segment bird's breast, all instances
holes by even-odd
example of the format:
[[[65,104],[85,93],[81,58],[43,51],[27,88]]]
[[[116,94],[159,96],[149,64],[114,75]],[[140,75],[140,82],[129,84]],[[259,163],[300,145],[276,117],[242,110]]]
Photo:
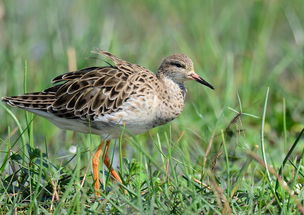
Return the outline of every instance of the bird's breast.
[[[164,124],[171,121],[179,116],[179,115],[182,111],[184,107],[185,93],[186,93],[185,88],[182,88],[178,85],[174,83],[170,85],[160,94],[159,99],[160,99],[156,117],[154,124],[154,127],[160,125]]]

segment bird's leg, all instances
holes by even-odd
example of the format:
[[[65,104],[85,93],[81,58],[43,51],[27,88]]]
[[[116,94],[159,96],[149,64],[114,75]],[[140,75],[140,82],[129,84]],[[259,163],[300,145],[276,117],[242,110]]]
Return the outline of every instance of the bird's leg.
[[[101,141],[101,142],[92,159],[93,175],[94,184],[95,194],[98,196],[100,196],[100,189],[99,176],[98,172],[99,173],[98,169],[99,165],[99,158],[102,151],[104,145],[104,141]]]
[[[99,175],[99,171],[98,169],[100,161],[99,160],[100,155],[104,146],[104,141],[101,141],[101,142],[96,151],[92,159],[93,175],[94,185],[94,189],[97,196],[100,196],[100,190]],[[110,144],[110,140],[107,140],[106,143],[103,155],[103,161],[104,163],[115,180],[116,180],[120,183],[122,183],[122,181],[119,175],[118,174],[112,167],[110,160],[108,156],[108,152]]]
[[[110,140],[107,140],[106,143],[105,150],[103,156],[103,161],[106,166],[113,177],[114,179],[120,183],[122,183],[122,181],[120,177],[117,172],[113,169],[109,158],[108,156],[108,152],[110,143]]]

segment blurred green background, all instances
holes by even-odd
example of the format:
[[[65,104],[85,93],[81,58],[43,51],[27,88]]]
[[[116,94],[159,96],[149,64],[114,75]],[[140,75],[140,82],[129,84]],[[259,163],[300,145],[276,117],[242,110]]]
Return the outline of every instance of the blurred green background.
[[[260,156],[260,137],[264,104],[268,86],[269,93],[265,126],[265,143],[266,157],[274,168],[279,168],[289,148],[304,125],[304,0],[253,0],[249,1],[237,0],[220,0],[156,1],[152,0],[140,1],[58,0],[47,1],[35,0],[0,0],[0,63],[1,67],[0,86],[0,96],[15,95],[33,91],[39,91],[51,86],[50,80],[57,75],[73,70],[91,66],[104,65],[102,60],[89,52],[97,48],[107,50],[124,59],[142,65],[155,72],[163,57],[176,53],[185,53],[193,59],[196,71],[216,88],[215,92],[194,83],[186,83],[188,91],[186,108],[179,118],[168,125],[160,127],[136,138],[157,162],[161,158],[158,150],[150,144],[159,134],[161,143],[168,138],[177,144],[173,156],[182,161],[192,162],[193,169],[199,169],[208,150],[208,144],[215,137],[215,144],[211,146],[211,150],[215,155],[221,147],[220,133],[229,127],[233,134],[226,142],[231,160],[238,160],[230,165],[231,171],[238,171],[246,156],[244,152],[255,149]],[[54,160],[60,156],[73,156],[69,150],[74,138],[72,132],[64,133],[44,119],[37,117],[33,120],[33,136],[36,146],[44,148],[47,142],[49,157]],[[18,126],[2,105],[0,109],[0,150],[6,152],[8,138],[16,140],[18,132],[9,135]],[[91,152],[97,147],[98,139],[94,137],[94,144],[88,144],[86,135],[78,135],[74,144],[84,144]],[[10,108],[25,130],[30,115],[26,117],[24,111]],[[236,115],[234,110],[249,114],[242,117],[230,127],[229,124]],[[126,149],[135,152],[125,154],[129,159],[133,157],[138,158],[137,148],[132,145]],[[218,162],[219,168],[225,160],[223,156]],[[14,147],[21,147],[20,140]],[[303,149],[299,147],[295,150],[299,153]],[[245,172],[252,174],[249,167]],[[217,174],[221,178],[221,169]]]

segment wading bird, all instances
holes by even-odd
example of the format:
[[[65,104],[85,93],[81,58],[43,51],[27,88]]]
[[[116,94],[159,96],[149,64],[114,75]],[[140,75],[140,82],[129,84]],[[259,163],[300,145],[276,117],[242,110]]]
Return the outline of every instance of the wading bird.
[[[162,62],[156,74],[139,65],[133,64],[119,58],[106,51],[98,51],[97,53],[103,55],[112,61],[113,65],[86,68],[78,71],[63,74],[53,79],[54,86],[39,92],[28,93],[24,95],[6,97],[2,98],[2,101],[12,106],[18,107],[27,111],[32,112],[46,118],[60,128],[85,133],[89,133],[100,135],[102,140],[92,159],[94,186],[96,194],[99,195],[100,188],[98,170],[99,162],[99,158],[104,147],[103,161],[114,178],[121,183],[122,181],[117,172],[112,167],[108,155],[109,144],[111,139],[119,137],[123,129],[133,135],[141,133],[155,127],[169,122],[176,118],[183,110],[186,92],[184,81],[193,80],[214,90],[213,86],[208,83],[195,72],[192,60],[187,56],[183,54],[175,54],[165,58]]]

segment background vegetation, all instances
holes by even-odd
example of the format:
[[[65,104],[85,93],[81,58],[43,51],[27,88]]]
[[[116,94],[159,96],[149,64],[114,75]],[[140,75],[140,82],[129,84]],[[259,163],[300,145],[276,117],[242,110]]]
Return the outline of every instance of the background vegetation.
[[[0,57],[1,72],[0,81],[0,96],[14,95],[32,91],[38,91],[51,86],[50,80],[57,75],[79,68],[105,64],[89,52],[96,48],[107,50],[131,62],[135,62],[155,71],[163,57],[176,52],[186,53],[194,60],[196,71],[213,84],[217,90],[212,91],[197,84],[188,83],[187,105],[181,116],[168,125],[154,129],[145,134],[114,141],[111,149],[114,165],[124,180],[123,189],[111,180],[106,169],[101,167],[103,187],[102,197],[98,199],[93,193],[90,157],[99,143],[99,137],[62,131],[44,119],[0,104],[0,214],[10,213],[65,214],[101,213],[142,214],[252,214],[303,214],[304,182],[303,137],[300,132],[303,128],[304,106],[304,7],[303,0],[254,0],[250,1],[234,0],[143,1],[55,0],[50,1],[30,0],[0,0]]]

